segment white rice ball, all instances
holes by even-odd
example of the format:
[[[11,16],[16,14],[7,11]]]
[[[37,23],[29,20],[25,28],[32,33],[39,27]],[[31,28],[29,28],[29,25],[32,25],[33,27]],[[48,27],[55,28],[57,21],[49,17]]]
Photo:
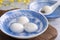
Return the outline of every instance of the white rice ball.
[[[14,23],[10,26],[10,30],[14,32],[19,33],[24,31],[24,28],[22,24],[18,23]]]
[[[37,31],[38,27],[36,24],[32,23],[28,23],[24,25],[25,29],[25,31],[29,32],[33,32]]]
[[[29,19],[25,16],[23,16],[19,18],[18,21],[19,23],[24,24],[29,22]]]
[[[49,6],[44,6],[41,11],[43,13],[50,13],[52,10],[53,9]]]

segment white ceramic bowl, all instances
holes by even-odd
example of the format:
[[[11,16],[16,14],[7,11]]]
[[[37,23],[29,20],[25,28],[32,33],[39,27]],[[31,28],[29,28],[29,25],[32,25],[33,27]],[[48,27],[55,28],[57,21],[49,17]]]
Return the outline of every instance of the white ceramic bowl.
[[[0,28],[2,32],[12,37],[22,39],[27,39],[36,37],[40,35],[46,31],[48,27],[48,22],[47,18],[43,15],[33,11],[29,10],[12,10],[14,11],[9,11],[5,13],[5,14],[1,16],[0,21]],[[14,22],[17,22],[17,18],[22,16],[25,16],[29,18],[30,22],[34,23],[38,26],[38,30],[35,32],[29,33],[25,31],[21,33],[13,33],[9,28],[10,24]]]

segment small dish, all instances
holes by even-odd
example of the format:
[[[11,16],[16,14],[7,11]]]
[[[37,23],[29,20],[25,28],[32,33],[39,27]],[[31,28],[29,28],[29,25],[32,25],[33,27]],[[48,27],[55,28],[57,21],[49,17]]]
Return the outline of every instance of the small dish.
[[[48,27],[48,22],[47,18],[43,15],[33,11],[29,10],[23,10],[17,9],[19,10],[14,10],[6,12],[5,14],[1,16],[0,21],[0,28],[2,32],[12,37],[20,39],[26,39],[33,38],[39,35],[40,35],[46,31]],[[16,22],[17,22],[17,18],[21,16],[25,16],[29,18],[30,22],[37,24],[38,28],[39,29],[35,32],[30,33],[23,31],[25,32],[20,33],[16,33],[12,32],[9,28],[11,23]]]
[[[52,2],[34,2],[29,5],[28,9],[32,10],[33,11],[39,12],[39,10],[43,7],[47,5],[51,6],[52,5],[57,2],[54,1]],[[58,18],[60,17],[60,5],[54,12],[48,15],[44,15],[49,19],[53,19]]]

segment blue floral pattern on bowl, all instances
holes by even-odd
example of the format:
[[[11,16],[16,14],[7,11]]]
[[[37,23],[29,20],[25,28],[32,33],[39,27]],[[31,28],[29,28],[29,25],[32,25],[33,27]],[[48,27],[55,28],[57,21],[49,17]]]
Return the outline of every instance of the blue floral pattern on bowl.
[[[31,38],[29,37],[33,38],[31,37],[42,34],[47,28],[48,26],[48,22],[46,18],[45,19],[45,15],[44,17],[43,15],[33,11],[29,10],[15,10],[7,12],[2,16],[1,16],[0,20],[1,18],[1,24],[0,22],[1,26],[0,24],[1,28],[0,26],[1,29],[4,33],[9,35],[13,37],[20,38]],[[38,28],[39,29],[35,32],[29,33],[25,31],[21,33],[15,33],[10,30],[10,28],[9,28],[12,23],[17,22],[17,19],[22,16],[25,16],[29,18],[30,22],[37,24]]]

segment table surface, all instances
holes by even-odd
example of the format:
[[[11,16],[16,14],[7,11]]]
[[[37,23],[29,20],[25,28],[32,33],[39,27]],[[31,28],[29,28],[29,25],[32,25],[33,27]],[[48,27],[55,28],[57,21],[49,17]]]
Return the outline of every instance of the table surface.
[[[53,19],[49,21],[50,25],[51,25],[55,28],[57,29],[58,35],[56,39],[54,40],[60,40],[60,18],[56,18],[58,19]]]

